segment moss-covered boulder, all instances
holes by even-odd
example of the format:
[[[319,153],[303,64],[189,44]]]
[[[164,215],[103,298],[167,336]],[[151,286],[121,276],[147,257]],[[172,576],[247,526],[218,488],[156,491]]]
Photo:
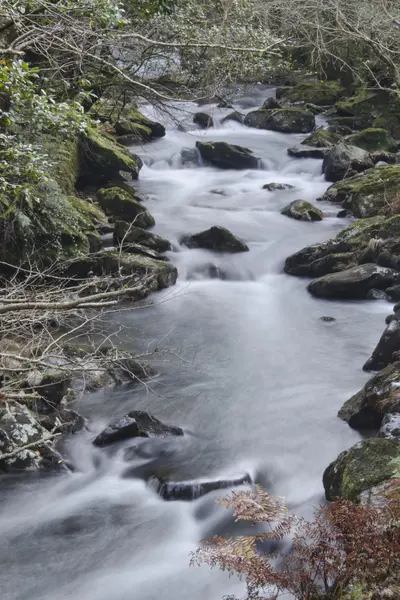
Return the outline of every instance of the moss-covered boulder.
[[[338,414],[338,417],[349,423],[352,428],[360,430],[375,429],[379,429],[382,423],[384,416],[389,413],[400,413],[400,362],[396,361],[385,368],[368,380],[362,389],[345,402]]]
[[[115,221],[114,237],[116,244],[139,244],[146,247],[161,253],[171,250],[171,243],[166,239],[162,237],[138,227],[135,226],[125,221]]]
[[[244,125],[255,128],[275,131],[285,133],[308,133],[312,131],[315,126],[315,118],[312,113],[304,110],[292,108],[283,108],[281,109],[261,109],[249,112],[244,119]]]
[[[117,179],[137,179],[142,165],[140,158],[132,154],[123,146],[119,144],[109,135],[96,128],[91,127],[85,134],[82,134],[80,145],[80,185],[99,185]]]
[[[196,146],[204,161],[216,167],[227,169],[240,169],[257,168],[259,165],[259,159],[253,155],[252,151],[244,147],[236,145],[229,144],[225,142],[203,142],[197,141]]]
[[[301,145],[310,146],[316,148],[329,148],[337,144],[342,140],[342,136],[336,133],[331,132],[325,129],[319,129],[312,133],[301,142]]]
[[[123,189],[118,187],[112,187],[108,188],[102,188],[98,190],[96,196],[100,205],[106,214],[113,218],[133,222],[136,226],[145,229],[154,226],[155,222],[152,216],[141,203],[134,199],[130,193]]]
[[[324,158],[322,169],[326,180],[336,182],[354,175],[358,173],[373,167],[374,165],[371,159],[370,154],[361,148],[345,143],[341,142],[329,149]]]
[[[214,226],[207,230],[197,234],[185,236],[181,239],[181,243],[189,248],[203,248],[219,252],[235,253],[248,251],[249,249],[245,243],[226,228],[218,226]]]
[[[382,438],[369,438],[357,444],[339,455],[337,459],[328,466],[323,475],[323,481],[326,497],[330,502],[342,499],[358,501],[361,493],[381,484],[400,477],[400,441]]]
[[[382,150],[390,152],[395,152],[397,148],[397,144],[393,138],[388,132],[387,130],[380,128],[368,128],[350,135],[346,137],[346,143],[363,149],[371,153],[375,151]]]
[[[165,127],[160,123],[152,120],[146,117],[139,111],[135,105],[129,104],[122,104],[121,102],[107,99],[97,102],[93,107],[92,112],[94,116],[104,123],[109,123],[114,126],[118,135],[132,134],[137,136],[138,140],[144,141],[165,136]]]
[[[400,98],[396,92],[391,93],[383,91],[370,91],[363,88],[358,91],[356,95],[348,99],[338,102],[336,105],[338,115],[355,119],[365,127],[385,128],[394,138],[400,138]]]
[[[326,215],[319,209],[313,205],[309,202],[302,200],[295,200],[281,210],[281,214],[297,220],[308,221],[321,221]]]
[[[276,90],[276,98],[291,102],[299,102],[310,103],[319,106],[323,106],[335,104],[344,94],[344,90],[341,86],[339,82],[333,81],[318,81],[314,82],[309,82],[301,83],[297,85],[289,87],[281,87]]]
[[[329,187],[321,199],[328,201],[341,204],[344,208],[348,209],[357,217],[362,218],[371,217],[378,214],[383,208],[388,206],[399,197],[400,191],[400,165],[391,166],[369,169],[353,177],[340,181]]]

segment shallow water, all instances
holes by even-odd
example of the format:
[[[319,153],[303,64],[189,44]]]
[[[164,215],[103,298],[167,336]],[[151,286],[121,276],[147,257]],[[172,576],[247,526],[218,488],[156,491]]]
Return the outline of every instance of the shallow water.
[[[288,157],[286,150],[304,137],[249,129],[231,121],[221,126],[219,118],[231,111],[206,105],[199,110],[211,112],[217,125],[206,132],[193,130],[192,115],[199,108],[187,103],[180,112],[172,109],[179,122],[192,130],[183,133],[172,120],[165,138],[134,150],[144,158],[139,187],[151,197],[147,205],[157,221],[154,231],[172,240],[175,249],[168,256],[180,271],[177,286],[154,296],[149,307],[120,314],[124,340],[129,347],[157,350],[159,376],[146,387],[93,394],[82,401],[79,409],[90,418],[90,431],[69,440],[69,455],[77,471],[64,477],[4,481],[0,519],[0,596],[2,600],[65,600],[75,597],[81,600],[188,600],[216,600],[229,593],[241,591],[241,583],[206,568],[189,568],[189,554],[204,536],[232,531],[230,515],[214,502],[222,493],[217,491],[191,502],[166,502],[157,496],[154,487],[139,479],[124,476],[127,466],[120,453],[108,454],[92,448],[91,441],[106,422],[136,408],[145,409],[166,422],[183,426],[188,433],[182,440],[174,441],[161,467],[177,480],[241,476],[248,473],[275,494],[283,495],[296,511],[308,516],[323,498],[322,471],[339,452],[357,441],[358,435],[336,417],[339,407],[367,379],[361,368],[381,333],[389,305],[384,302],[329,302],[312,298],[305,289],[307,280],[286,276],[282,270],[284,259],[295,250],[332,236],[346,223],[336,218],[334,205],[320,206],[330,215],[321,223],[300,223],[279,214],[282,207],[297,198],[313,201],[326,190],[319,159],[296,160]],[[179,157],[182,147],[194,147],[196,139],[222,140],[248,147],[263,161],[264,169],[248,171],[222,171],[208,167],[182,168]],[[178,241],[182,234],[197,232],[213,225],[223,225],[245,240],[251,252],[231,256],[180,247]],[[240,99],[235,106],[244,112],[260,104],[272,92],[260,87]],[[293,190],[269,192],[261,188],[267,182],[283,182],[295,186]],[[227,280],[210,279],[207,266],[211,263],[227,274]],[[336,318],[333,322],[321,321],[322,315]]]

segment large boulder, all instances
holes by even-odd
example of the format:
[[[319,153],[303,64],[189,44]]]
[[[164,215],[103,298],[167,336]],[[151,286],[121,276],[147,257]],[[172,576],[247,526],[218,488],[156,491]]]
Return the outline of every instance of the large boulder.
[[[312,133],[301,142],[302,145],[310,146],[316,148],[330,148],[335,145],[342,141],[342,136],[338,134],[329,131],[325,129],[318,129]]]
[[[275,131],[285,133],[308,133],[312,131],[315,126],[315,118],[312,113],[304,110],[291,108],[284,108],[280,109],[261,109],[254,111],[248,113],[244,120],[244,125],[255,128]]]
[[[294,86],[290,86],[277,88],[276,95],[277,98],[290,102],[300,102],[309,103],[320,106],[323,106],[335,104],[344,94],[344,90],[341,86],[339,82],[333,81],[316,81],[314,82],[308,82],[300,83]]]
[[[369,371],[381,370],[398,359],[397,353],[400,351],[400,311],[394,314],[378,342],[378,343],[371,356],[364,365],[364,370]]]
[[[125,221],[116,221],[114,231],[114,239],[117,244],[123,243],[125,245],[134,244],[138,244],[161,253],[171,250],[171,244],[168,240]]]
[[[397,148],[397,144],[387,130],[380,128],[369,128],[350,135],[345,138],[348,144],[361,148],[371,153],[378,150],[391,152],[395,152]]]
[[[322,476],[327,500],[336,501],[341,499],[355,501],[359,500],[361,493],[371,489],[383,483],[396,479],[400,477],[400,441],[382,438],[370,438],[360,442],[348,450],[341,453],[336,460],[329,465]]]
[[[100,205],[106,214],[116,219],[131,221],[138,227],[142,228],[146,228],[154,226],[155,222],[152,216],[141,203],[134,199],[130,193],[119,187],[113,187],[109,188],[102,188],[97,191],[96,196]]]
[[[384,290],[391,285],[400,280],[400,274],[391,269],[380,267],[372,263],[373,264],[364,264],[336,273],[325,275],[310,282],[307,288],[310,293],[316,297],[336,299],[365,299],[369,290],[374,289]]]
[[[219,252],[224,252],[233,253],[244,252],[249,250],[248,246],[240,239],[227,229],[219,226],[214,226],[209,229],[201,232],[197,234],[185,236],[181,239],[181,243],[189,248],[203,248]]]
[[[229,144],[225,142],[203,142],[197,141],[196,145],[204,161],[216,167],[227,169],[241,169],[258,168],[260,161],[257,157],[253,155],[252,151],[244,147],[236,145]]]
[[[395,91],[391,92],[380,90],[376,92],[361,88],[356,95],[343,101],[339,101],[336,105],[338,115],[350,119],[357,123],[360,128],[372,127],[377,128],[383,128],[389,131],[392,136],[396,138],[400,138],[400,99],[398,95]]]
[[[193,118],[193,122],[197,125],[202,129],[207,129],[211,127],[214,125],[212,117],[206,113],[202,112],[198,112],[197,114],[196,112]]]
[[[393,413],[400,413],[400,362],[396,362],[386,367],[367,381],[363,388],[344,403],[338,414],[338,417],[348,422],[351,427],[358,430],[379,429],[386,414]]]
[[[400,215],[396,215],[390,218],[379,216],[354,222],[348,227],[340,231],[335,238],[303,248],[286,259],[284,268],[285,272],[292,275],[318,277],[330,273],[340,272],[358,264],[373,263],[383,266],[397,269],[400,264],[400,245],[395,242],[400,237]],[[391,240],[394,240],[395,247],[394,249]]]
[[[101,131],[97,128],[91,127],[82,136],[80,144],[80,185],[92,185],[96,184],[100,185],[116,179],[137,179],[142,163],[140,158],[132,154],[123,146],[119,144],[109,135]]]
[[[94,446],[103,447],[132,438],[141,437],[150,438],[154,437],[177,436],[182,436],[183,432],[182,428],[164,424],[153,416],[144,411],[132,411],[123,417],[113,422],[96,437],[93,442]]]
[[[341,204],[343,208],[349,209],[356,217],[363,218],[374,216],[392,204],[398,197],[400,193],[400,165],[394,165],[385,167],[369,169],[364,172],[343,181],[340,181],[329,187],[322,197],[323,200]]]
[[[323,165],[323,171],[326,180],[335,182],[351,176],[357,173],[373,167],[373,163],[368,152],[360,148],[347,144],[341,142],[328,151],[324,158]]]
[[[309,202],[302,200],[295,200],[281,210],[281,214],[292,218],[297,220],[308,221],[321,221],[326,215],[319,209],[313,205]]]

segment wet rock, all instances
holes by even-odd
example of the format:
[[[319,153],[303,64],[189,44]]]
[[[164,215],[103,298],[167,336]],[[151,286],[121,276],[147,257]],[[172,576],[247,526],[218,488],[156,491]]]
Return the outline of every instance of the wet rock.
[[[294,185],[278,183],[271,182],[263,185],[262,189],[264,189],[271,192],[276,191],[292,189],[294,189]]]
[[[315,116],[310,112],[298,109],[290,108],[282,109],[261,109],[250,112],[246,116],[244,122],[246,126],[286,133],[309,133],[315,126]]]
[[[300,83],[294,86],[277,88],[276,95],[277,99],[283,99],[289,102],[305,102],[314,104],[320,106],[326,106],[334,104],[343,96],[345,91],[337,81],[316,81],[314,82],[308,82]]]
[[[366,299],[377,300],[385,300],[387,301],[389,299],[387,294],[385,291],[373,288],[369,290],[366,296]]]
[[[131,221],[138,227],[145,228],[154,226],[155,222],[152,216],[141,203],[134,199],[130,193],[118,187],[112,187],[110,188],[103,188],[97,191],[96,196],[100,205],[106,214],[116,219]]]
[[[310,203],[306,201],[302,200],[295,200],[281,210],[281,214],[297,220],[308,221],[321,221],[326,215],[319,209]]]
[[[195,148],[183,148],[181,151],[181,163],[183,167],[190,168],[199,167],[201,163],[200,155],[199,151]]]
[[[241,240],[226,228],[215,226],[207,230],[193,235],[185,236],[181,239],[181,243],[189,248],[203,248],[219,252],[227,252],[231,253],[244,252],[249,250],[248,246]]]
[[[229,121],[239,122],[238,123],[242,124],[245,116],[244,114],[239,112],[235,110],[236,111],[234,111],[230,113],[221,120],[221,124]]]
[[[380,167],[392,165],[400,163],[400,154],[396,153],[397,154],[381,150],[379,150],[371,153],[371,159],[375,166],[375,167]]]
[[[196,499],[214,491],[232,488],[252,483],[251,477],[247,474],[241,477],[233,479],[198,482],[167,482],[159,481],[157,488],[158,493],[164,500],[183,500],[187,501]]]
[[[28,375],[27,379],[28,379],[27,383],[32,390],[36,392],[41,396],[41,400],[39,402],[39,409],[45,412],[48,412],[59,406],[68,389],[71,385],[72,373],[66,369],[59,369],[55,368],[48,368],[42,372],[36,371],[32,380]]]
[[[352,428],[359,430],[379,429],[382,423],[383,418],[387,413],[400,412],[400,362],[396,362],[386,367],[367,381],[363,388],[344,403],[338,414],[338,417],[349,423]]]
[[[353,216],[351,212],[352,211],[350,211],[346,209],[343,209],[339,211],[336,216],[338,218],[349,218]]]
[[[337,134],[341,136],[344,136],[352,134],[353,130],[353,128],[344,124],[334,123],[333,124],[331,119],[332,124],[328,127],[326,131]]]
[[[206,113],[202,112],[199,112],[195,114],[192,121],[202,129],[207,129],[211,127],[214,125],[212,117]]]
[[[296,146],[294,147],[288,148],[287,152],[288,152],[289,156],[296,158],[309,158],[322,159],[326,156],[330,149],[321,147],[322,148],[314,147],[304,147]]]
[[[380,290],[385,289],[399,280],[400,274],[390,269],[378,266],[372,263],[357,266],[337,273],[329,274],[314,280],[309,284],[307,288],[310,293],[317,297],[337,299],[365,299],[369,290],[375,288]]]
[[[392,439],[378,438],[370,438],[360,442],[348,450],[341,453],[335,461],[331,463],[325,471],[323,477],[323,482],[327,501],[335,501],[341,499],[355,501],[359,500],[361,493],[366,491],[385,482],[398,478],[399,474],[400,442]]]
[[[123,244],[139,244],[142,246],[161,253],[171,250],[171,244],[168,240],[148,231],[133,225],[125,221],[116,221],[114,231],[114,240],[116,244],[120,244],[123,240]]]
[[[400,301],[400,285],[396,285],[386,289],[386,293],[390,300],[396,302]]]
[[[391,439],[400,440],[400,413],[399,412],[395,413],[388,413],[384,416],[378,435],[385,438]]]
[[[97,436],[93,442],[95,446],[103,447],[114,443],[137,437],[147,437],[182,436],[183,432],[182,428],[173,426],[166,425],[151,415],[144,411],[131,411],[130,413],[112,423]]]
[[[313,245],[305,248],[288,257],[285,262],[284,271],[288,274],[298,276],[304,276],[319,277],[331,273],[343,271],[354,264],[354,258],[350,251],[351,247],[347,242],[340,240],[331,240],[327,242]]]
[[[343,143],[339,143],[328,151],[324,158],[323,165],[323,171],[326,180],[335,182],[341,180],[346,177],[350,177],[357,173],[373,167],[372,161],[368,152],[358,147]]]
[[[396,144],[394,140],[387,130],[380,128],[368,128],[350,135],[346,137],[346,143],[359,147],[371,153],[375,151],[381,150],[390,152],[394,152],[396,149]]]
[[[312,133],[300,143],[303,145],[310,146],[314,148],[330,148],[342,141],[342,136],[324,129],[319,129]]]
[[[364,365],[363,368],[366,371],[374,371],[382,369],[396,361],[396,354],[400,349],[400,313],[395,313],[383,333],[378,343],[371,356]]]
[[[336,321],[336,319],[332,317],[328,316],[322,316],[320,319],[325,322],[332,322]]]
[[[259,159],[253,155],[252,151],[241,146],[233,145],[223,142],[201,142],[197,141],[196,145],[204,161],[216,167],[226,169],[241,169],[258,168],[259,164]]]
[[[41,426],[48,430],[49,432],[73,434],[80,431],[86,427],[86,419],[76,412],[76,411],[64,408],[61,409],[48,415],[39,417],[38,420]]]
[[[262,106],[263,109],[278,109],[282,108],[282,106],[278,101],[277,99],[273,97],[268,97]]]

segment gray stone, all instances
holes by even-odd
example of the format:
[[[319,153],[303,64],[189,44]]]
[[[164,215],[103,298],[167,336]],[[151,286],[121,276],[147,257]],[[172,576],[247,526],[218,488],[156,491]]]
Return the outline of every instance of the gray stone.
[[[291,157],[298,158],[307,158],[322,159],[326,156],[329,151],[329,148],[317,147],[304,147],[297,146],[288,148],[287,152]]]
[[[310,203],[306,201],[302,200],[295,200],[281,210],[281,214],[297,220],[308,221],[321,221],[326,215],[319,209]]]
[[[380,267],[372,263],[358,266],[336,273],[326,275],[311,281],[307,288],[310,293],[317,297],[337,299],[365,299],[369,290],[375,288],[380,290],[385,289],[399,280],[400,275],[391,269]]]
[[[298,109],[290,108],[283,109],[261,109],[250,112],[246,115],[244,122],[246,126],[286,133],[307,133],[312,131],[315,126],[315,116],[310,112]]]
[[[260,161],[257,157],[253,155],[252,151],[242,146],[232,145],[225,142],[201,142],[197,141],[196,145],[204,161],[216,167],[226,169],[254,169],[258,168]]]
[[[323,162],[323,172],[327,181],[335,182],[347,177],[351,177],[357,173],[373,167],[374,166],[369,153],[363,149],[343,143],[339,143],[328,151]]]
[[[249,250],[248,246],[241,240],[231,232],[225,228],[217,226],[213,226],[208,230],[193,235],[185,236],[181,239],[181,243],[189,248],[203,248],[219,252],[227,252],[231,253],[244,252]]]

